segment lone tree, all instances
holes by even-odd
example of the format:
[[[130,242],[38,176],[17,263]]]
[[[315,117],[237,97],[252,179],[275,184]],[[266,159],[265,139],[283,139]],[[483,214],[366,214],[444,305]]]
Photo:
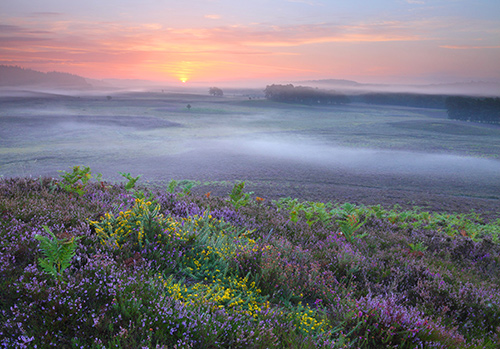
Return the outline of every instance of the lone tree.
[[[209,89],[209,93],[210,95],[219,97],[223,96],[223,92],[220,88],[214,87],[210,87]]]

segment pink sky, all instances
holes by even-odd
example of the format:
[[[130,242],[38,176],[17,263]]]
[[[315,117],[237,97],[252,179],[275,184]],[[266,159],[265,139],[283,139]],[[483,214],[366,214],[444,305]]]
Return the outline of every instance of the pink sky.
[[[115,0],[78,2],[55,0],[35,2],[31,0],[3,0],[0,4],[0,64],[17,65],[42,71],[62,71],[97,79],[112,78],[146,79],[160,81],[212,82],[245,80],[273,82],[309,79],[348,79],[364,82],[432,83],[471,80],[500,81],[500,1],[496,0],[376,0],[370,1],[270,0],[238,1],[234,0],[136,1]]]

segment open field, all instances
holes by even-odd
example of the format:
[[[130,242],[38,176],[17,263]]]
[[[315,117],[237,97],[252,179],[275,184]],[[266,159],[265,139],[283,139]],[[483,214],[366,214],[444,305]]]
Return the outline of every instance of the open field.
[[[268,198],[289,196],[312,200],[410,206],[426,206],[433,210],[467,211],[473,209],[495,213],[500,205],[500,128],[448,120],[444,110],[358,105],[334,106],[301,106],[277,103],[240,96],[214,97],[184,93],[126,93],[113,95],[109,100],[105,95],[73,97],[46,94],[0,98],[0,176],[59,176],[58,170],[67,170],[77,164],[89,166],[108,180],[119,180],[118,171],[144,175],[141,180],[162,185],[172,179],[200,180],[206,185],[196,188],[200,193],[210,191],[215,194],[227,194],[231,181],[246,180],[248,189]]]

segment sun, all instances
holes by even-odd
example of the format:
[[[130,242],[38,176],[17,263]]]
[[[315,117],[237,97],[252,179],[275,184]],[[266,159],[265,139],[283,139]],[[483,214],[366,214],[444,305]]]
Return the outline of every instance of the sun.
[[[180,77],[180,81],[183,83],[186,83],[188,80],[188,78],[183,78],[185,77],[181,78]]]

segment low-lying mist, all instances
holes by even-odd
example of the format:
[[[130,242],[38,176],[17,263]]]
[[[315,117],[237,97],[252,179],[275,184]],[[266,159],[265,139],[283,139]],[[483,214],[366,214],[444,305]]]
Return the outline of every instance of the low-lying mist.
[[[416,175],[431,176],[444,176],[470,178],[474,176],[497,176],[500,184],[500,160],[440,153],[430,153],[360,148],[327,145],[304,137],[294,139],[229,139],[196,145],[201,149],[212,148],[213,151],[227,152],[243,156],[258,157],[292,162],[297,166],[314,166],[355,172],[356,173]]]
[[[443,111],[399,107],[354,105],[309,107],[269,102],[244,96],[216,98],[208,95],[154,93],[88,97],[12,98],[0,100],[0,173],[2,177],[29,176],[60,176],[59,170],[67,170],[76,165],[91,166],[93,173],[102,173],[105,180],[123,180],[118,172],[131,172],[134,176],[142,173],[141,181],[161,182],[186,179],[211,182],[218,182],[243,180],[261,186],[259,195],[310,197],[317,199],[334,200],[340,197],[351,200],[370,198],[372,203],[378,203],[380,196],[393,196],[392,203],[414,196],[425,202],[430,195],[447,196],[453,200],[458,196],[492,199],[495,207],[500,197],[500,159],[494,158],[499,149],[497,141],[500,134],[496,128],[447,120]],[[455,153],[445,153],[450,148]]]

